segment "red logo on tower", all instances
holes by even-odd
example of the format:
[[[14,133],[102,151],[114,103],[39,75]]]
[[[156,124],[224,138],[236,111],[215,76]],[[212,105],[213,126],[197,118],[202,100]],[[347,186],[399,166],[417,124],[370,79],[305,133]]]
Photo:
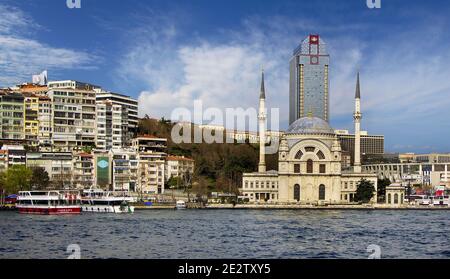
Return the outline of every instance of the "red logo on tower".
[[[309,38],[309,43],[313,45],[318,45],[319,43],[319,35],[310,35]]]

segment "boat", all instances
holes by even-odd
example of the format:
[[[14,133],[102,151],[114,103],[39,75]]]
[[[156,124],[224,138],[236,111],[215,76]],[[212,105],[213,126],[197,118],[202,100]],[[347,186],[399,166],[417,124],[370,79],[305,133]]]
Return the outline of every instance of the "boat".
[[[422,196],[412,196],[414,197],[414,201],[417,205],[424,206],[449,207],[450,205],[450,197],[446,195],[440,196],[426,196],[420,195]]]
[[[129,205],[133,198],[125,195],[124,193],[117,193],[106,191],[99,189],[91,189],[83,191],[81,199],[82,211],[84,212],[107,213],[134,213],[134,206]]]
[[[176,209],[180,210],[188,208],[187,207],[185,202],[186,201],[180,200],[176,202]]]
[[[445,196],[441,195],[439,196],[435,196],[432,198],[432,202],[433,206],[438,206],[449,207],[450,205],[450,198],[449,196]]]
[[[80,196],[77,191],[54,191],[22,191],[18,194],[16,207],[21,214],[51,215],[72,215],[81,213]]]

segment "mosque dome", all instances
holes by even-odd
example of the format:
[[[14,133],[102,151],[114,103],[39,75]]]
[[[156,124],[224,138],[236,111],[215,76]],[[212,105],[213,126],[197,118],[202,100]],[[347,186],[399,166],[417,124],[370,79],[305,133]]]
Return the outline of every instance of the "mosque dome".
[[[333,135],[335,134],[334,130],[327,122],[320,118],[316,117],[304,117],[297,120],[291,124],[286,132],[288,134],[326,134]]]

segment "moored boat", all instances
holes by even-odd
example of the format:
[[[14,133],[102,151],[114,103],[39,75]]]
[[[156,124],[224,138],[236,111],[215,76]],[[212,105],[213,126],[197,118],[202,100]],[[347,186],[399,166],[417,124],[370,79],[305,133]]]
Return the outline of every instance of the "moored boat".
[[[104,213],[133,213],[135,208],[128,203],[133,199],[131,198],[119,193],[110,192],[99,189],[90,189],[83,191],[81,199],[82,209],[83,212]]]
[[[80,214],[81,210],[79,192],[69,191],[21,191],[18,196],[16,206],[20,213],[25,214],[50,215],[55,215]]]

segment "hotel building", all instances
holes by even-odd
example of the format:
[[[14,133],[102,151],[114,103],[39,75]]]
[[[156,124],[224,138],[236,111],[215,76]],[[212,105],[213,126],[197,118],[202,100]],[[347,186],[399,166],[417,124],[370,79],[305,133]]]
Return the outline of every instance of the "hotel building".
[[[385,141],[383,135],[369,135],[367,131],[361,131],[361,155],[368,156],[374,155],[381,156],[385,153],[384,143]],[[341,144],[342,151],[349,154],[351,158],[351,163],[355,162],[354,161],[355,139],[355,134],[350,134],[348,130],[335,130]]]
[[[289,105],[289,125],[299,119],[311,115],[322,119],[329,122],[329,71],[330,57],[327,51],[325,41],[318,35],[309,35],[294,51],[290,63],[290,79],[289,90],[290,94]]]

